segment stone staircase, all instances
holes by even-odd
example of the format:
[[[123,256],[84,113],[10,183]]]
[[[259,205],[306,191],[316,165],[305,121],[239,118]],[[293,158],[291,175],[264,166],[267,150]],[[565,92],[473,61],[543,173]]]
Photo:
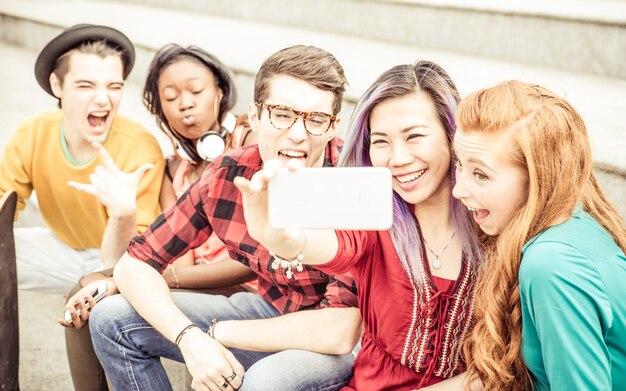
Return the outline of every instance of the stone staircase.
[[[9,95],[3,98],[0,119],[5,126],[0,135],[1,146],[22,120],[55,103],[37,87],[32,70],[37,52],[53,36],[68,26],[86,22],[113,26],[126,33],[137,46],[137,59],[120,111],[142,123],[158,137],[165,153],[171,153],[171,147],[141,103],[141,90],[148,65],[156,49],[170,42],[198,45],[217,55],[233,71],[240,97],[234,111],[244,112],[252,96],[254,76],[261,62],[274,51],[293,44],[312,44],[333,52],[344,66],[350,85],[345,98],[341,133],[359,96],[381,72],[396,64],[428,59],[438,62],[448,71],[463,94],[509,79],[518,79],[544,85],[567,98],[579,111],[588,125],[598,176],[602,186],[626,220],[626,126],[620,115],[626,112],[626,0],[563,0],[548,2],[532,0],[517,2],[454,0],[240,0],[135,0],[113,1],[49,0],[0,0],[0,50],[11,58],[0,58],[0,71],[7,69],[19,73],[20,83],[15,89],[15,77],[1,75],[0,79]],[[45,377],[47,357],[38,356],[35,365],[30,355],[21,364],[29,379]],[[46,389],[68,389],[72,384],[56,378],[52,383],[41,382],[22,383],[22,390],[39,389],[41,384],[47,384]],[[36,294],[20,292],[21,303],[32,309],[47,299]],[[184,368],[173,366],[181,390],[188,381]],[[36,220],[36,209],[32,217],[19,223],[26,226]],[[50,304],[59,307],[58,298],[51,298]],[[58,351],[65,353],[61,339]],[[66,359],[54,356],[55,361]]]
[[[260,2],[255,0],[239,0],[235,3],[222,0],[207,0],[200,2],[192,0],[131,0],[132,3],[270,24],[299,28],[392,43],[408,44],[418,48],[427,47],[459,53],[550,67],[562,70],[622,78],[626,78],[626,64],[623,60],[626,47],[626,3],[611,1],[555,1],[549,2],[534,0],[520,2],[449,0],[320,0],[314,2],[303,0],[273,0]]]
[[[214,53],[233,70],[241,96],[236,111],[244,111],[252,93],[252,81],[260,62],[275,50],[297,43],[314,44],[333,52],[344,66],[350,83],[342,116],[347,119],[357,99],[378,74],[395,64],[413,62],[417,59],[432,59],[446,68],[456,82],[462,94],[512,78],[543,84],[566,97],[580,111],[588,126],[597,165],[612,182],[621,184],[610,197],[619,205],[626,194],[626,128],[617,114],[626,111],[626,2],[622,0],[597,1],[583,0],[562,0],[547,4],[537,1],[509,4],[485,0],[474,6],[469,0],[322,0],[314,2],[302,0],[237,1],[211,0],[199,2],[188,0],[128,0],[123,2],[23,0],[0,0],[0,40],[38,49],[54,34],[72,24],[83,22],[108,24],[123,30],[138,46],[137,62],[130,81],[141,84],[154,50],[167,43],[196,44]],[[135,116],[154,129],[153,121],[139,104]]]

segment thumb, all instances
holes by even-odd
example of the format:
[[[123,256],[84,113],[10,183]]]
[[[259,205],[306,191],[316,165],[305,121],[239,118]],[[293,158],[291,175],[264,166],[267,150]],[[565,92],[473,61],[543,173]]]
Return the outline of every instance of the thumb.
[[[69,323],[64,320],[65,319],[58,319],[56,320],[57,324],[58,324],[66,328],[72,328],[74,327],[72,323]]]
[[[133,172],[132,175],[139,180],[140,179],[141,179],[146,172],[154,167],[154,165],[150,163],[146,163],[148,164],[145,164],[140,167]]]
[[[251,194],[250,185],[250,181],[244,177],[235,177],[233,182],[237,188],[242,194],[242,195],[247,196]]]

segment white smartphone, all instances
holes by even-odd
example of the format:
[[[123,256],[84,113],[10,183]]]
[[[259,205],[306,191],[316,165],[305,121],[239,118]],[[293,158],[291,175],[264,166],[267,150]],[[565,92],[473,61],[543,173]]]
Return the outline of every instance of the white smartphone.
[[[287,169],[280,169],[275,177],[268,185],[268,216],[270,225],[275,228],[295,227],[300,228],[362,230],[386,230],[390,228],[393,220],[391,174],[387,168],[377,167],[326,167],[324,168],[302,168],[290,173]]]
[[[98,284],[96,288],[91,294],[93,298],[96,303],[100,301],[105,295],[107,291],[107,285],[105,280],[101,280]],[[64,313],[64,318],[66,322],[71,323],[73,322],[70,311],[66,310]],[[90,305],[88,302],[85,307],[89,309]],[[77,309],[76,313],[78,316],[81,312]]]

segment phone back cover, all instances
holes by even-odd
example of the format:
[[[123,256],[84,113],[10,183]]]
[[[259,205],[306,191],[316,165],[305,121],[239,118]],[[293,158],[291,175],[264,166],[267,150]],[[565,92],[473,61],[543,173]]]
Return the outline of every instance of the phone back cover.
[[[279,171],[275,179],[268,184],[268,209],[270,226],[277,228],[291,227],[359,230],[386,230],[390,228],[393,220],[391,175],[389,169],[378,167],[349,167],[329,168],[303,168],[291,173],[285,169]]]

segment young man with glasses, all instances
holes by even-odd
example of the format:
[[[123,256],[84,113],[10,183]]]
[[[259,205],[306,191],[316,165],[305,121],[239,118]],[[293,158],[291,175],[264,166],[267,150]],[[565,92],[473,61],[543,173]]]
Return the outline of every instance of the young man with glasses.
[[[95,306],[90,318],[92,336],[96,352],[111,382],[116,389],[171,389],[158,357],[164,357],[185,362],[193,378],[192,387],[203,390],[262,389],[274,390],[337,389],[348,382],[353,358],[351,354],[331,355],[317,353],[348,353],[360,333],[360,318],[356,306],[355,287],[349,276],[338,276],[336,283],[330,284],[328,275],[308,267],[289,276],[281,269],[271,268],[274,257],[262,246],[248,235],[241,204],[241,196],[233,183],[236,176],[251,177],[269,159],[300,159],[305,166],[331,166],[337,163],[339,147],[335,134],[346,81],[342,67],[330,53],[311,46],[295,46],[277,52],[264,62],[255,79],[254,103],[249,105],[250,124],[258,136],[258,145],[232,151],[216,159],[203,175],[175,205],[156,220],[145,234],[134,239],[116,267],[113,277],[122,294],[108,298]],[[211,232],[215,232],[226,245],[232,258],[248,266],[258,274],[259,293],[237,293],[229,297],[192,293],[171,293],[158,273],[179,256],[204,242]]]

